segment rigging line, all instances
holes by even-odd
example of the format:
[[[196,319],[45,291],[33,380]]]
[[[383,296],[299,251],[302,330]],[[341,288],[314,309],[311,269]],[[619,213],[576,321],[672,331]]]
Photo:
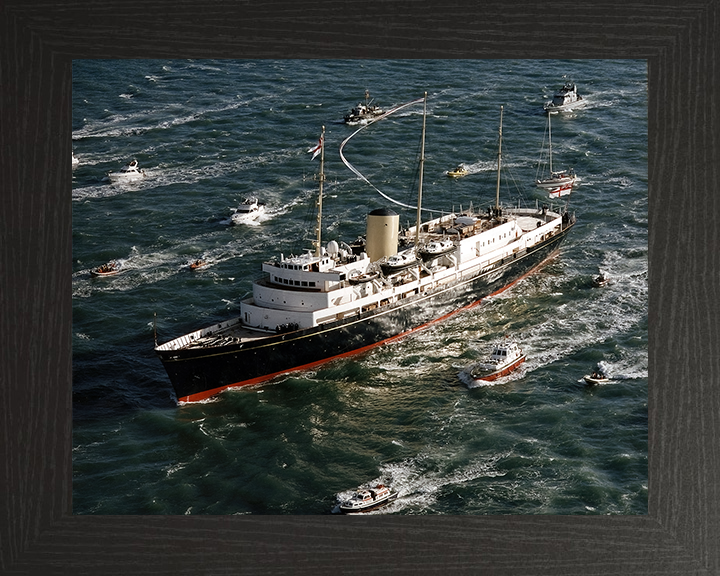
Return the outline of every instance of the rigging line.
[[[352,137],[372,124],[388,116],[409,106],[424,102],[424,97],[398,106],[389,110],[383,114],[369,121],[364,125],[359,128],[344,140],[339,147],[339,153],[342,161],[348,168],[362,180],[368,184],[383,197],[387,200],[403,207],[415,210],[418,207],[405,204],[394,199],[385,194],[373,184],[351,164],[347,160],[343,153],[343,148]],[[439,211],[422,208],[427,212],[437,212]]]

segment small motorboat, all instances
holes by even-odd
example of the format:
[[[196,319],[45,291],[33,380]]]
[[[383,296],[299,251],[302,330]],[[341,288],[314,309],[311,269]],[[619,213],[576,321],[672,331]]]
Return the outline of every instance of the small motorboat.
[[[202,260],[199,259],[194,261],[188,267],[192,270],[196,270],[200,268],[205,267],[208,263]]]
[[[244,199],[238,208],[237,207],[231,217],[233,224],[243,224],[255,221],[265,210],[265,204],[258,201],[257,197],[249,197]]]
[[[485,382],[491,382],[510,373],[526,360],[526,356],[517,343],[511,340],[506,339],[494,345],[493,350],[489,358],[484,361],[476,363],[470,366],[463,371],[460,376],[462,380],[469,384],[481,384]]]
[[[137,160],[134,159],[130,162],[121,168],[121,170],[116,172],[109,172],[108,177],[112,183],[124,183],[137,181],[145,177],[145,171],[139,169]]]
[[[410,249],[399,253],[389,257],[385,262],[381,262],[380,265],[383,272],[386,276],[397,273],[408,268],[418,264],[418,260],[414,252],[414,249]]]
[[[395,500],[398,496],[398,493],[393,491],[389,487],[378,483],[375,487],[366,489],[360,489],[354,493],[352,497],[340,503],[339,508],[340,512],[345,514],[366,512],[377,508]]]
[[[380,116],[386,112],[376,105],[372,105],[369,96],[369,91],[365,90],[365,103],[360,102],[356,107],[352,108],[350,112],[344,116],[344,122],[348,124],[356,124],[366,122]]]
[[[598,364],[598,367],[589,375],[582,376],[587,384],[594,385],[606,383],[610,381],[610,380],[602,368]]]
[[[453,241],[448,239],[443,240],[438,240],[430,242],[424,246],[418,251],[423,261],[429,261],[442,255],[452,252],[456,247]]]
[[[453,178],[457,178],[465,176],[469,173],[467,169],[464,164],[459,164],[455,169],[447,171],[447,176]]]
[[[92,270],[91,271],[91,275],[98,277],[112,276],[118,274],[120,270],[120,267],[118,263],[114,261],[102,265]]]
[[[74,151],[72,154],[72,168],[76,168],[79,164],[79,162],[78,158],[74,156]]]
[[[544,110],[549,113],[566,111],[578,108],[586,103],[581,96],[577,93],[577,88],[575,83],[567,81],[554,95],[552,101],[548,101],[544,106]]]

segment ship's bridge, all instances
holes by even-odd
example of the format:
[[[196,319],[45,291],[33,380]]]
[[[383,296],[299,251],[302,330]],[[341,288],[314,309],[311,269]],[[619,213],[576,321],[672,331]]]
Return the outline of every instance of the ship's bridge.
[[[353,262],[342,264],[335,258],[327,254],[316,256],[309,252],[300,256],[295,256],[288,258],[281,257],[279,261],[267,262],[262,265],[262,270],[268,274],[267,283],[281,288],[310,291],[328,292],[341,287],[348,276],[348,266],[352,265],[353,270],[366,268],[369,261],[366,256],[353,258]]]

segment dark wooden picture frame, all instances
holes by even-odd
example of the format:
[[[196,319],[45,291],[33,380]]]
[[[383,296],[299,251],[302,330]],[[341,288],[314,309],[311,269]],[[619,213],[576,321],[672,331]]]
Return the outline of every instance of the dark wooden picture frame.
[[[707,575],[720,573],[720,483],[716,481],[720,460],[720,375],[717,225],[720,173],[720,16],[717,0],[702,1],[506,3],[403,3],[188,1],[37,3],[7,0],[0,4],[0,176],[3,204],[0,214],[0,324],[2,328],[0,434],[0,573],[7,574],[483,574]],[[346,520],[334,517],[232,517],[72,516],[72,397],[71,300],[72,208],[70,200],[71,66],[72,58],[289,57],[308,58],[539,58],[647,58],[649,75],[649,514],[645,516],[590,516],[375,517]]]

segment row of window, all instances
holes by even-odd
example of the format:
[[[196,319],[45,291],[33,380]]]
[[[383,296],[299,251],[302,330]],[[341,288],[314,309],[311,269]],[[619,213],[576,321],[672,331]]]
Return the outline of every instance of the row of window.
[[[281,278],[274,275],[273,280],[275,282],[281,284],[296,286],[301,287],[308,287],[312,288],[316,287],[316,281],[308,281],[290,280],[286,278]]]

